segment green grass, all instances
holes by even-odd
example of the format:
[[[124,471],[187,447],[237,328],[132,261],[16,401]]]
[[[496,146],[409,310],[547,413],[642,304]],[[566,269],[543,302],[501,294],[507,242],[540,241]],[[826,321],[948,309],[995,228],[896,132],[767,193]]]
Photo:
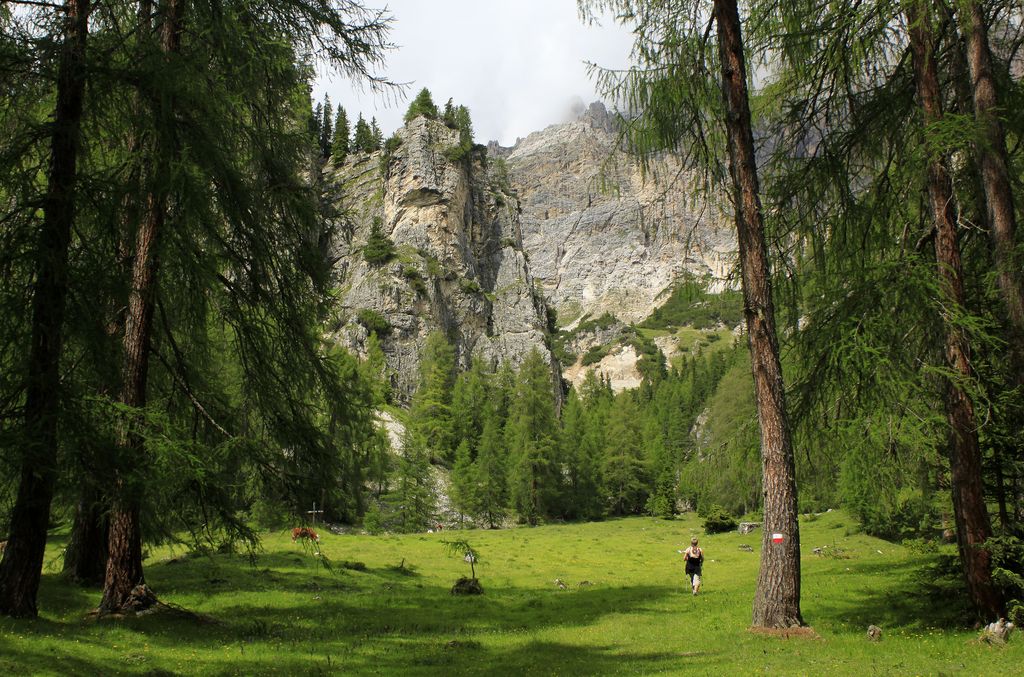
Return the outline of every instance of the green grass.
[[[671,331],[677,339],[680,354],[672,357],[671,365],[678,367],[683,359],[697,354],[710,355],[716,352],[727,350],[733,346],[733,335],[730,329],[702,330],[689,327],[682,327]],[[646,332],[660,330],[640,330]]]
[[[638,327],[637,330],[640,335],[649,339],[654,339],[670,335],[672,332],[667,329],[653,329],[641,327]]]
[[[712,293],[705,290],[708,280],[686,277],[677,281],[668,298],[641,323],[642,327],[657,328],[668,328],[688,325],[700,329],[712,328],[720,324],[730,327],[736,326],[743,318],[742,292],[728,288],[718,293]]]
[[[616,674],[620,673],[795,674],[1013,674],[1024,661],[1024,643],[1012,640],[1005,648],[973,643],[974,631],[949,629],[948,624],[961,620],[947,592],[919,578],[934,557],[862,535],[847,535],[852,521],[842,513],[830,513],[803,524],[803,612],[820,639],[784,639],[755,635],[748,631],[761,537],[733,533],[701,537],[706,556],[704,595],[693,598],[685,588],[678,551],[700,527],[694,514],[674,521],[639,518],[526,529],[375,537],[322,535],[322,547],[331,559],[366,563],[366,572],[340,568],[329,574],[285,533],[268,534],[253,566],[245,556],[220,555],[172,560],[174,553],[160,548],[147,561],[147,579],[163,599],[216,619],[207,625],[164,615],[98,622],[86,616],[99,594],[67,584],[57,573],[44,574],[40,618],[32,621],[0,620],[0,668],[11,674],[447,674]],[[445,553],[441,539],[465,536],[481,554],[477,570],[487,594],[478,598],[452,598],[447,589],[469,566]],[[845,549],[848,559],[818,557],[810,550],[823,545]],[[869,622],[883,627],[884,639],[875,645],[864,638]],[[568,584],[567,591],[553,585],[556,577]],[[743,542],[754,547],[753,554],[738,549]],[[408,572],[395,568],[404,558]]]

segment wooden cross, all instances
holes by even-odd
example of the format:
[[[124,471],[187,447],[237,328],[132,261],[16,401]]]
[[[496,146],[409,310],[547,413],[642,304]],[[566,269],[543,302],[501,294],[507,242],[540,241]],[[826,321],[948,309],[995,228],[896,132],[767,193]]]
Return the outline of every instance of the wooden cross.
[[[307,514],[312,514],[312,525],[315,529],[316,523],[316,518],[317,514],[323,514],[324,510],[317,510],[316,506],[316,502],[314,500],[313,504],[313,508],[311,511],[307,511]]]

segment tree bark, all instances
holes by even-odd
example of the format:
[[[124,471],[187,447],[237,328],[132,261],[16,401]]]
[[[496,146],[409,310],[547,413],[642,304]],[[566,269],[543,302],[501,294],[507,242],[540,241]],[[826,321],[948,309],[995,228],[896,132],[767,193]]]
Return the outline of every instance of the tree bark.
[[[70,578],[86,585],[103,585],[108,557],[109,520],[107,498],[94,487],[95,477],[86,477],[81,478],[81,497],[78,503],[68,546],[65,552],[64,571]],[[126,190],[120,206],[120,232],[115,260],[120,273],[127,277],[131,271],[132,243],[131,239],[139,220],[142,207],[140,183],[143,177],[142,162],[135,162],[128,176]],[[141,62],[145,57],[152,27],[152,0],[139,0],[135,36],[135,57]],[[132,121],[129,128],[128,153],[129,158],[139,158],[143,152],[144,134],[141,123],[145,109],[141,96],[136,92],[132,98]],[[110,320],[106,327],[106,333],[112,343],[123,344],[127,299],[115,294],[108,299]],[[101,394],[106,395],[119,390],[121,386],[116,378],[103,387]]]
[[[972,399],[956,379],[949,379],[946,385],[945,403],[950,432],[949,442],[952,495],[959,553],[964,566],[967,589],[972,602],[983,618],[999,617],[1004,608],[998,590],[992,585],[990,555],[983,545],[992,534],[982,480],[982,460],[977,431],[977,424]],[[938,275],[949,304],[962,309],[965,300],[959,242],[952,183],[943,155],[936,153],[929,160],[927,181],[930,206],[935,230],[934,244]],[[924,114],[925,125],[932,125],[943,120],[942,99],[934,53],[934,39],[928,6],[918,0],[909,0],[906,12],[917,92]],[[958,378],[969,379],[972,375],[969,356],[970,348],[966,334],[944,317],[945,355],[948,367]]]
[[[108,542],[109,522],[103,508],[100,493],[85,480],[82,489],[82,494],[76,507],[76,512],[70,539],[65,553],[63,571],[73,580],[84,585],[101,585],[104,580],[108,556]]]
[[[956,6],[967,47],[967,64],[970,72],[974,111],[982,136],[981,142],[975,145],[982,181],[1000,293],[1007,308],[1012,333],[1011,338],[1018,383],[1024,384],[1024,281],[1020,262],[1015,255],[1016,221],[1004,129],[997,113],[998,101],[987,29],[987,22],[981,4],[974,0],[968,0]]]
[[[62,352],[64,313],[68,288],[68,253],[75,214],[78,151],[86,76],[85,66],[89,8],[89,0],[67,0],[64,6],[64,36],[58,72],[57,93],[43,220],[36,257],[36,277],[32,305],[32,330],[25,409],[23,453],[18,494],[12,511],[9,536],[0,566],[0,613],[16,617],[33,617],[37,615],[37,598],[57,468],[60,362]]]
[[[136,237],[123,345],[122,385],[121,402],[138,410],[146,406],[149,358],[158,274],[158,244],[164,228],[168,203],[171,156],[175,151],[173,142],[169,141],[171,121],[162,118],[173,114],[173,101],[153,101],[154,113],[157,117],[157,136],[153,145],[155,165],[144,213]],[[145,584],[142,561],[140,513],[142,483],[139,476],[143,465],[144,440],[132,424],[126,422],[119,433],[117,456],[119,468],[111,511],[109,539],[109,555],[102,598],[99,608],[100,613],[114,613],[126,610],[134,587]],[[161,48],[166,58],[179,50],[185,0],[167,0],[162,4]],[[170,107],[161,112],[160,106]]]
[[[800,546],[794,459],[791,436],[786,412],[784,386],[776,332],[769,266],[760,199],[739,14],[736,0],[714,0],[714,10],[717,24],[731,173],[736,216],[744,305],[761,437],[764,511],[762,552],[752,622],[757,627],[788,627],[804,625],[800,608]],[[772,534],[783,534],[781,543],[773,542]]]

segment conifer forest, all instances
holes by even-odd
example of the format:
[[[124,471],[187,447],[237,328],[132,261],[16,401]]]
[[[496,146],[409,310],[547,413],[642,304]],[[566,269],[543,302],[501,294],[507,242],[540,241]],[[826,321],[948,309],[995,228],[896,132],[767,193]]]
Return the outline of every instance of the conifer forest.
[[[509,144],[479,137],[492,111],[392,71],[404,13],[366,0],[12,0],[0,5],[0,664],[16,674],[100,674],[104,658],[48,666],[22,641],[28,632],[71,661],[60,627],[96,641],[123,625],[201,648],[204,638],[184,627],[209,621],[224,647],[236,643],[228,599],[207,608],[164,571],[169,557],[228,585],[273,568],[280,549],[328,581],[354,577],[390,542],[388,584],[336,583],[371,596],[337,617],[340,635],[360,637],[391,604],[448,605],[428,597],[430,547],[494,606],[464,612],[480,634],[433,653],[396,654],[406,619],[366,647],[347,645],[316,666],[286,618],[245,622],[247,641],[297,642],[279,662],[181,662],[169,652],[145,674],[423,674],[439,672],[583,673],[725,671],[751,675],[767,666],[685,653],[640,660],[622,638],[622,664],[574,655],[562,621],[544,621],[543,602],[492,598],[535,563],[492,564],[522,540],[607,534],[605,569],[565,595],[603,595],[599,575],[631,606],[628,551],[663,533],[675,583],[690,595],[679,554],[697,532],[707,552],[707,603],[729,577],[720,564],[743,522],[750,563],[716,623],[754,648],[813,629],[852,662],[827,668],[846,675],[864,648],[863,623],[853,652],[821,603],[823,566],[866,567],[856,557],[898,549],[918,573],[935,570],[958,617],[934,624],[962,645],[993,621],[1024,622],[1024,6],[1019,0],[706,0],[577,0],[576,24],[621,30],[631,45],[624,68],[576,55],[601,103]],[[894,628],[930,613],[928,592],[909,584],[891,594],[907,612],[878,611]],[[565,645],[534,664],[492,620],[522,615],[535,647]],[[981,674],[1021,659],[1005,634],[995,655],[970,654],[962,666]],[[907,663],[879,663],[884,674],[944,671],[951,663],[926,652]],[[317,84],[326,72],[363,92],[357,107]],[[833,541],[830,561],[819,519],[842,524],[859,549]],[[771,671],[812,675],[826,664],[781,662]],[[430,4],[438,25],[454,20],[448,1]],[[263,579],[267,595],[285,594],[280,572]],[[564,623],[597,618],[576,606],[563,608]],[[109,674],[144,674],[143,667],[108,662]],[[536,555],[549,565],[569,555],[556,546]],[[404,111],[394,128],[380,101]],[[317,601],[335,583],[314,583]],[[880,562],[877,576],[903,568]]]

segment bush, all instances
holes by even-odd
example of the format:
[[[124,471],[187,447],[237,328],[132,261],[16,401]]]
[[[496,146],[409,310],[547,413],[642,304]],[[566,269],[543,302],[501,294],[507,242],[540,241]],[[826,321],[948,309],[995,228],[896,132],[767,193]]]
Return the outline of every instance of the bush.
[[[705,515],[704,526],[705,532],[709,534],[713,534],[726,532],[734,530],[738,527],[738,521],[721,507],[717,505],[712,505],[707,510]]]
[[[989,537],[985,544],[985,548],[992,554],[992,579],[996,586],[1000,588],[1008,602],[1008,618],[1016,624],[1024,623],[1024,540],[1011,536]]]
[[[588,366],[600,362],[604,357],[608,355],[610,351],[610,347],[605,345],[599,345],[590,348],[583,356],[581,364],[584,366]]]
[[[470,154],[471,149],[461,145],[453,145],[444,149],[443,154],[448,161],[454,164],[461,162],[467,158]]]
[[[396,132],[385,141],[382,147],[383,151],[379,158],[379,171],[382,178],[386,180],[388,176],[389,167],[395,151],[402,145],[402,139]]]
[[[427,291],[423,276],[421,274],[418,269],[412,266],[402,266],[402,275],[408,282],[414,291],[419,295],[426,295]]]
[[[491,173],[492,185],[498,190],[506,193],[511,192],[511,182],[507,163],[505,159],[498,157],[493,164],[493,169]]]
[[[386,155],[391,155],[402,145],[403,141],[401,137],[396,132],[389,137],[385,142],[383,148]]]
[[[391,260],[395,255],[395,247],[393,242],[383,234],[381,228],[382,222],[379,217],[375,217],[367,243],[363,248],[363,254],[364,258],[369,265],[379,266],[384,264]]]
[[[428,275],[433,278],[438,279],[445,277],[445,273],[438,259],[427,253],[420,251],[426,260],[426,266]]]
[[[483,290],[482,289],[477,281],[469,278],[462,278],[460,281],[460,286],[465,293],[481,294]]]
[[[553,305],[546,305],[545,310],[546,330],[549,335],[554,335],[558,330],[558,322],[557,311]]]
[[[373,309],[360,309],[356,318],[358,323],[366,328],[370,332],[376,333],[378,337],[383,337],[389,334],[391,330],[391,325],[385,317]]]
[[[382,534],[385,530],[385,525],[384,516],[377,502],[373,502],[367,510],[363,518],[363,527],[369,534]]]
[[[609,312],[606,312],[597,318],[586,319],[580,322],[574,331],[574,335],[580,335],[584,333],[610,328],[619,323],[619,320]]]

